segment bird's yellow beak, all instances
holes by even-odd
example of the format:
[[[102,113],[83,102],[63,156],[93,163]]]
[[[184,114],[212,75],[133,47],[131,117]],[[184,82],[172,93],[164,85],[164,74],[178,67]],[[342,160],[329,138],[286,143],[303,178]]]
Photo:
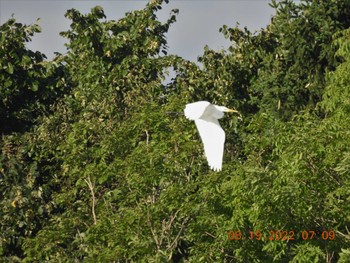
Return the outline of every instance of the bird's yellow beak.
[[[227,109],[226,112],[231,112],[240,113],[236,110],[232,109]]]

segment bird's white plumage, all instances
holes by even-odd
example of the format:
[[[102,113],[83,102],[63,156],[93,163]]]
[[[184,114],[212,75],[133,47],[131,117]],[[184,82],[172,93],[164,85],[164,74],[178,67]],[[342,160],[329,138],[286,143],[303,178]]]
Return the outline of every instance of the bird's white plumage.
[[[207,158],[208,163],[211,169],[215,171],[219,171],[222,169],[223,149],[224,151],[225,134],[219,123],[217,119],[207,120],[199,118],[200,119],[195,120],[195,123],[203,143],[204,147],[204,151]]]
[[[238,112],[222,106],[213,105],[206,101],[198,101],[198,102],[187,104],[184,111],[185,116],[190,120],[194,120],[204,146],[204,151],[207,158],[208,163],[211,168],[216,171],[220,171],[222,167],[223,154],[225,138],[225,133],[217,120],[223,117],[225,111],[230,112]]]
[[[187,104],[184,111],[185,116],[190,120],[195,120],[200,118],[203,114],[205,110],[210,104],[209,102],[205,101],[198,101],[198,102]]]

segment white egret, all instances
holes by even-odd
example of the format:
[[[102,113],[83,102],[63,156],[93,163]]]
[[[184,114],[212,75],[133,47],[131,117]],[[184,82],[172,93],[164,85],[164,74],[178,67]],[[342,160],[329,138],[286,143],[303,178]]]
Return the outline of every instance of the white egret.
[[[206,101],[200,101],[188,104],[187,104],[184,110],[185,117],[190,120],[194,120],[204,146],[204,151],[209,165],[211,169],[215,171],[219,171],[222,169],[223,149],[224,151],[225,133],[221,127],[218,120],[224,116],[224,112],[234,112],[238,113],[237,110],[226,108],[228,107],[214,105]]]

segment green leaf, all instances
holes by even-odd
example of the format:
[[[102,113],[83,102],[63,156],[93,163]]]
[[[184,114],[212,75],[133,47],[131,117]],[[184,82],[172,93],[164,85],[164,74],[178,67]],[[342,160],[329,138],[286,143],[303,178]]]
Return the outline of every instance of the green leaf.
[[[10,63],[8,63],[7,66],[7,71],[9,74],[13,74],[14,70],[13,65]]]

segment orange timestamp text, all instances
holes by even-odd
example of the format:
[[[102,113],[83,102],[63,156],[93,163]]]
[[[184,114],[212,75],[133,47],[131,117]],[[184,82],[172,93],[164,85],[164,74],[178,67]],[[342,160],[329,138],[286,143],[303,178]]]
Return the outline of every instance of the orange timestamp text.
[[[248,231],[243,233],[239,230],[236,231],[230,230],[228,232],[228,240],[260,240],[281,241],[304,240],[334,240],[336,236],[334,230],[325,230],[321,231],[307,230],[303,230],[296,233],[294,230],[272,230],[264,232],[259,230],[253,231]]]

